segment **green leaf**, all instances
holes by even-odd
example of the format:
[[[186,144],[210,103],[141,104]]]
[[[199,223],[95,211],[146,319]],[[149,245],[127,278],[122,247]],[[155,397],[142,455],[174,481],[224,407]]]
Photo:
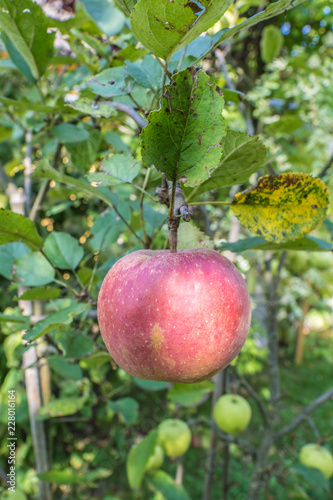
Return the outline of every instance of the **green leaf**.
[[[16,242],[0,245],[0,274],[9,280],[13,279],[12,278],[12,269],[14,261],[29,251],[29,249],[24,243]]]
[[[83,312],[88,306],[87,304],[83,303],[77,303],[73,302],[72,305],[58,311],[47,316],[43,319],[39,321],[35,324],[31,330],[27,331],[24,336],[24,340],[30,342],[38,338],[52,330],[58,327],[71,324],[75,316],[76,316]]]
[[[46,239],[44,245],[44,250],[46,255],[53,264],[56,267],[63,270],[69,270],[67,269],[75,270],[84,255],[84,251],[81,245],[79,247],[79,242],[69,234],[60,232],[52,231]]]
[[[127,475],[129,483],[131,488],[136,489],[140,487],[144,473],[145,468],[148,461],[150,457],[153,453],[156,445],[157,439],[157,431],[153,429],[146,437],[130,450],[127,458],[126,465]]]
[[[21,285],[28,286],[42,286],[51,283],[55,277],[55,272],[51,265],[41,253],[37,252],[28,252],[15,260],[12,272],[14,280],[18,281]]]
[[[114,147],[115,152],[120,153],[129,151],[129,147],[123,140],[121,136],[117,133],[113,131],[106,131],[104,138],[107,143]]]
[[[324,224],[330,233],[333,235],[333,222],[328,219],[325,219]]]
[[[0,97],[0,103],[4,104],[7,108],[11,108],[11,107],[24,110],[31,111],[35,111],[45,113],[57,113],[61,110],[63,112],[65,107],[67,112],[73,114],[72,110],[68,106],[66,107],[59,106],[55,107],[47,106],[37,103],[30,102],[23,99],[19,101],[13,99],[2,97]]]
[[[118,400],[114,402],[110,401],[108,402],[108,406],[114,411],[122,415],[127,426],[133,425],[136,421],[138,417],[138,412],[139,406],[136,400],[130,397],[126,397]]]
[[[304,2],[304,0],[278,0],[278,1],[270,3],[267,8],[233,27],[234,28],[226,28],[221,30],[213,37],[214,45],[209,51],[210,52],[221,44],[225,40],[244,30],[249,28],[263,21],[284,13],[286,11],[291,9]],[[206,52],[202,57],[203,57],[208,53]]]
[[[136,385],[143,389],[148,390],[154,391],[161,390],[165,390],[168,386],[167,382],[162,382],[147,380],[139,379],[133,376],[133,380]]]
[[[320,179],[314,178],[306,174],[282,174],[278,176],[267,176],[261,177],[256,185],[242,193],[237,193],[231,204],[233,212],[243,225],[252,232],[268,241],[276,243],[283,243],[289,240],[296,240],[306,235],[325,219],[328,205],[327,189],[325,185]]]
[[[96,102],[92,99],[86,98],[80,98],[73,102],[70,107],[81,113],[82,113],[99,118],[102,117],[109,118],[115,114],[116,112],[115,108],[107,104]]]
[[[67,123],[63,123],[58,125],[51,130],[52,134],[59,139],[59,141],[65,144],[86,141],[89,139],[89,134],[88,130],[84,129],[72,124]]]
[[[218,165],[222,151],[220,144],[221,139],[225,132],[224,120],[222,116],[223,98],[219,93],[215,85],[208,85],[209,77],[202,71],[196,73],[194,67],[177,73],[173,75],[171,85],[167,86],[167,90],[161,98],[161,109],[149,113],[149,123],[142,131],[142,157],[145,164],[148,168],[153,164],[156,168],[167,174],[168,180],[177,180],[181,178],[186,185],[192,187],[202,182],[208,178],[211,170]]]
[[[129,74],[124,66],[123,66],[106,69],[86,82],[93,93],[105,98],[129,94],[134,92],[140,88]]]
[[[233,2],[232,0],[202,0],[198,1],[179,0],[171,2],[167,2],[164,0],[139,0],[131,12],[131,26],[134,33],[141,42],[155,54],[165,59],[169,59],[171,55],[195,39],[203,32],[207,30],[219,20]]]
[[[1,11],[0,22],[0,28],[6,34],[5,43],[7,39],[12,43],[13,51],[9,47],[9,51],[14,55],[13,61],[26,77],[30,75],[36,80],[43,74],[48,65],[53,53],[53,49],[54,33],[47,33],[47,29],[49,25],[48,20],[40,6],[30,0],[0,0],[0,7]]]
[[[94,343],[92,339],[87,335],[80,332],[64,330],[57,330],[53,336],[55,341],[60,347],[64,353],[66,358],[81,358],[86,356],[94,351]]]
[[[52,370],[58,374],[64,377],[76,380],[80,380],[83,376],[81,367],[77,364],[72,364],[70,363],[60,356],[48,356],[48,362]]]
[[[125,18],[121,11],[116,8],[109,0],[81,0],[87,12],[94,21],[101,31],[109,37],[118,34],[122,30],[125,20]]]
[[[285,113],[278,121],[269,124],[265,127],[266,131],[274,135],[280,134],[284,134],[288,135],[303,126],[303,121],[297,116],[289,113]]]
[[[80,170],[85,170],[89,169],[95,160],[102,140],[102,137],[100,131],[96,129],[92,129],[89,134],[88,140],[78,143],[71,143],[66,146],[69,153],[70,153],[73,164]]]
[[[0,38],[4,45],[15,68],[19,70],[27,79],[31,84],[37,82],[33,75],[29,66],[24,58],[18,50],[14,44],[7,36],[5,32],[1,32]]]
[[[123,221],[117,219],[114,212],[109,211],[105,211],[99,215],[96,219],[92,228],[93,238],[91,238],[90,243],[91,248],[95,251],[99,251],[117,241],[119,234],[125,227]]]
[[[214,247],[214,242],[210,238],[197,228],[194,224],[190,223],[181,223],[178,232],[178,240],[177,245],[178,249],[182,250],[186,249],[202,247],[213,249]]]
[[[268,25],[263,28],[260,44],[261,57],[264,62],[267,63],[271,62],[273,60],[280,54],[284,41],[283,35],[278,27],[274,25]]]
[[[247,250],[294,250],[311,252],[324,251],[333,251],[333,245],[330,243],[314,237],[308,236],[309,237],[301,238],[295,241],[290,241],[278,244],[274,243],[270,243],[259,237],[246,238],[234,243],[223,243],[220,247],[221,251],[228,250],[236,253],[240,253]]]
[[[190,500],[190,498],[183,486],[176,484],[174,480],[170,476],[164,472],[159,470],[151,474],[147,475],[147,481],[152,488],[156,491],[162,494],[165,500]]]
[[[174,384],[168,393],[168,399],[183,406],[187,406],[190,407],[200,402],[205,394],[209,393],[214,389],[214,384],[208,381],[192,384],[182,384],[178,383]]]
[[[138,0],[115,0],[118,5],[124,10],[127,15],[130,15],[130,13],[137,1]]]
[[[69,415],[76,413],[82,409],[86,400],[84,397],[70,397],[66,398],[62,398],[53,400],[46,404],[41,407],[38,413],[39,417],[47,418],[64,416]]]
[[[57,288],[45,287],[35,287],[37,288],[32,288],[26,291],[18,297],[18,300],[51,300],[56,299],[60,296],[61,290]]]
[[[24,243],[33,250],[39,249],[42,246],[43,242],[37,231],[35,224],[28,218],[6,209],[0,209],[0,245],[12,242],[20,242]]]
[[[131,154],[125,153],[127,154],[116,154],[103,160],[100,168],[101,172],[88,175],[89,181],[98,182],[99,184],[104,186],[113,185],[124,183],[131,183],[135,177],[139,174],[141,167],[140,163],[133,159]]]
[[[213,189],[218,189],[222,187],[244,183],[249,177],[253,173],[259,170],[263,165],[266,155],[266,147],[259,141],[257,136],[250,136],[246,133],[230,130],[229,129],[221,142],[223,152],[221,161],[211,175],[196,191],[197,196]]]
[[[96,197],[100,199],[113,208],[113,205],[109,198],[101,192],[94,188],[90,185],[78,179],[62,174],[53,168],[47,160],[41,160],[38,165],[33,174],[32,177],[41,178],[45,178],[57,181],[71,186],[76,188],[78,192],[82,193],[88,197]],[[0,244],[1,242],[1,231],[0,233]],[[1,221],[1,211],[0,213],[0,223]]]
[[[54,470],[44,472],[37,475],[41,481],[49,482],[55,484],[63,485],[80,484],[85,481],[82,478],[82,476],[76,475],[70,473]]]
[[[126,61],[125,66],[127,72],[132,76],[136,83],[145,88],[149,88],[155,92],[162,88],[163,73],[162,69],[160,65],[154,57],[150,55],[146,55],[143,59],[135,62]]]
[[[30,321],[29,317],[23,316],[17,316],[7,315],[3,313],[0,313],[0,322],[9,323],[21,323],[24,325],[28,325]]]

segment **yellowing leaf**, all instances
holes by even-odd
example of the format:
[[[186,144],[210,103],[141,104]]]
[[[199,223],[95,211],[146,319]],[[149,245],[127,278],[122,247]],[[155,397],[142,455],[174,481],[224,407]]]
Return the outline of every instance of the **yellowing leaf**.
[[[279,243],[300,238],[307,234],[323,221],[327,212],[328,200],[325,184],[321,180],[305,174],[288,173],[277,176],[265,176],[260,178],[256,186],[236,195],[231,204],[232,210],[243,225],[257,235],[268,241]]]

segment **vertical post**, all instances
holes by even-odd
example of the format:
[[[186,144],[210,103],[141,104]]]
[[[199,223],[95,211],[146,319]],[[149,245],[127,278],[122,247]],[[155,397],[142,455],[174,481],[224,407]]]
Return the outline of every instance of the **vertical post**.
[[[30,425],[36,465],[36,469],[37,473],[46,472],[49,468],[49,460],[47,450],[47,442],[44,422],[36,419],[42,403],[41,391],[39,375],[39,370],[36,364],[38,360],[37,351],[35,346],[31,346],[23,355],[22,367],[25,372],[25,381],[30,420]],[[29,131],[26,136],[27,146],[26,158],[24,159],[25,171],[25,179],[24,184],[26,192],[12,184],[9,184],[7,190],[11,207],[14,212],[24,215],[29,213],[31,202],[31,182],[30,178],[32,165],[31,162],[31,143],[32,137]],[[41,481],[39,495],[40,500],[52,500],[52,496],[50,484]],[[33,305],[32,301],[18,301],[19,307],[23,310],[23,314],[29,316],[33,315]],[[25,291],[25,287],[21,286],[19,289],[19,296]],[[26,333],[23,330],[22,334]]]

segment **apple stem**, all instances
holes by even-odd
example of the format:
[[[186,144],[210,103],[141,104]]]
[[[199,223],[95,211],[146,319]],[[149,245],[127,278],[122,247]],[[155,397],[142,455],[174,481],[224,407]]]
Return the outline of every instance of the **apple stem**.
[[[168,235],[171,253],[177,253],[177,233],[180,222],[180,216],[184,221],[189,222],[192,215],[186,202],[184,194],[180,185],[175,178],[173,182],[167,180],[166,174],[163,173],[162,180],[162,185],[156,189],[155,193],[160,199],[160,203],[164,204],[169,208],[168,223],[169,232]]]

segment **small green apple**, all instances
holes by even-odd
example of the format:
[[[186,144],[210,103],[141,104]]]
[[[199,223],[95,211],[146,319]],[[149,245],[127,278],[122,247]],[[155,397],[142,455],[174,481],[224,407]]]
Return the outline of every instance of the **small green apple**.
[[[165,419],[158,427],[158,443],[162,448],[168,457],[178,457],[184,454],[188,449],[190,445],[191,441],[191,431],[188,425],[184,421],[177,419]]]
[[[331,478],[333,475],[333,456],[328,449],[317,444],[307,444],[301,448],[299,459],[301,463],[306,466],[315,468],[319,470],[324,474],[327,479]]]
[[[154,449],[154,452],[150,457],[146,465],[145,470],[146,471],[147,471],[160,468],[163,463],[164,459],[164,453],[162,448],[158,445],[156,445]]]
[[[247,400],[240,396],[235,394],[227,394],[220,397],[215,404],[213,411],[213,416],[216,423],[221,430],[231,435],[235,435],[247,428],[251,419],[251,408]]]

